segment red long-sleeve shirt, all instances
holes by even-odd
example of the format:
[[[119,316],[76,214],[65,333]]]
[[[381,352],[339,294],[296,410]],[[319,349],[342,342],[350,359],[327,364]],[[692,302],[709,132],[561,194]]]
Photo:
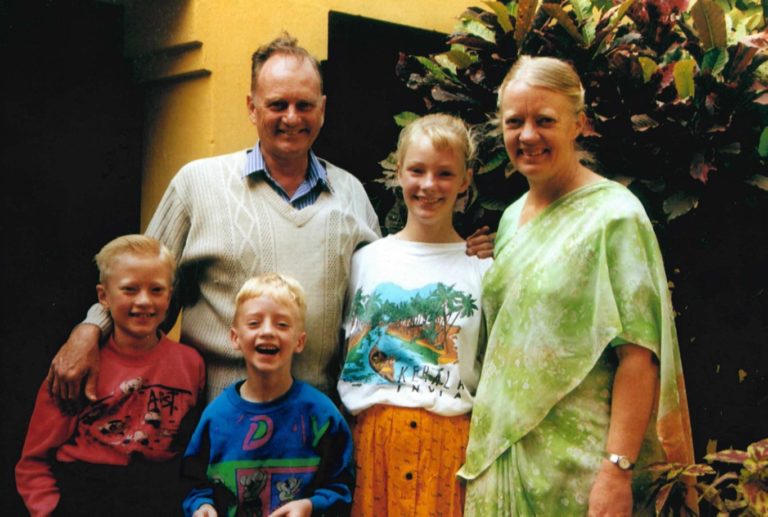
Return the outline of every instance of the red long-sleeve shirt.
[[[77,461],[100,464],[127,465],[136,453],[150,461],[163,461],[173,458],[183,451],[186,443],[177,443],[182,418],[198,404],[205,384],[205,366],[197,351],[168,339],[164,336],[156,346],[140,356],[127,355],[120,352],[111,338],[100,352],[100,371],[97,384],[97,401],[89,404],[76,415],[66,415],[60,411],[44,383],[39,390],[21,456],[15,470],[17,489],[33,517],[49,515],[57,506],[60,496],[51,467],[51,456],[62,463]]]

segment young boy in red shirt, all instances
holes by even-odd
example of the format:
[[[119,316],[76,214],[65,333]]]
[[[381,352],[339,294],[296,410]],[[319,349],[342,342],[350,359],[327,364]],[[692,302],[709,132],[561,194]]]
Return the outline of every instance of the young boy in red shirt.
[[[101,275],[97,290],[99,302],[110,312],[115,327],[100,352],[100,371],[97,388],[98,400],[88,404],[74,414],[67,414],[59,408],[44,382],[39,391],[20,459],[15,469],[17,488],[32,516],[63,515],[172,515],[180,513],[183,493],[179,473],[179,457],[195,424],[205,380],[205,365],[196,350],[170,340],[158,330],[170,303],[175,271],[175,259],[159,241],[142,235],[126,235],[111,241],[94,257]]]

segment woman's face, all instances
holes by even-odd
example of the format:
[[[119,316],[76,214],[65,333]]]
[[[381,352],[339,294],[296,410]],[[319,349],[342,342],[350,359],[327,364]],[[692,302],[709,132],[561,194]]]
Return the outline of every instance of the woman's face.
[[[583,128],[583,113],[576,114],[571,102],[565,95],[540,87],[532,87],[523,83],[509,82],[502,96],[500,112],[505,146],[511,161],[520,172],[531,182],[537,182],[568,174],[576,170],[578,163],[575,145],[575,140]]]

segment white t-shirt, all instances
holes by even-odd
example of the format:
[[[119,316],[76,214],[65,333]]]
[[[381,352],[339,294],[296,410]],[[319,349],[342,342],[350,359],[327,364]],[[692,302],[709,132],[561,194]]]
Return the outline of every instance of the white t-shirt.
[[[493,260],[466,256],[464,242],[434,244],[406,241],[390,236],[363,247],[353,255],[344,326],[346,337],[347,355],[338,386],[342,401],[349,412],[355,414],[377,403],[405,407],[421,407],[438,414],[449,416],[466,413],[472,409],[472,396],[479,378],[479,346],[482,325],[481,308],[481,279]]]

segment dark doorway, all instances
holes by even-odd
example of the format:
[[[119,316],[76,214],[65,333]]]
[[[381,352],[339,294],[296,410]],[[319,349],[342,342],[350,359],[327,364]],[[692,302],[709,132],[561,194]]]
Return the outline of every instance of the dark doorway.
[[[395,70],[399,52],[422,55],[444,51],[446,34],[335,12],[329,13],[328,59],[322,64],[327,100],[325,125],[315,146],[318,155],[348,170],[363,182],[379,217],[383,218],[395,200],[381,184],[372,181],[381,177],[381,167],[377,164],[395,149],[399,129],[392,117],[402,111],[424,112],[424,103],[396,77]]]
[[[138,231],[141,175],[142,101],[136,87],[131,82],[130,67],[123,55],[123,7],[84,0],[22,1],[0,3],[0,53],[4,70],[2,85],[2,204],[2,252],[0,258],[3,294],[2,323],[0,330],[0,412],[3,416],[1,443],[2,489],[5,515],[25,515],[24,507],[16,492],[12,467],[18,459],[34,399],[52,356],[95,298],[96,270],[91,258],[105,242],[117,235]]]

